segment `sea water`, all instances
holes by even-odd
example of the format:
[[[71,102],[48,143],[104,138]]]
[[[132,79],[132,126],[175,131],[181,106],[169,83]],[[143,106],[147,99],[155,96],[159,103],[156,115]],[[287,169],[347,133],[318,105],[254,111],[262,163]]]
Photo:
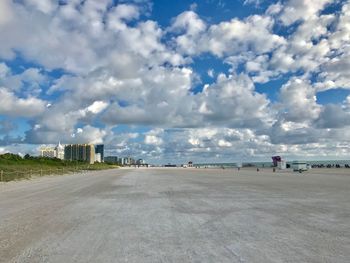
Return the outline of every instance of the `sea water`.
[[[344,165],[346,164],[350,165],[350,160],[294,160],[290,161],[287,161],[286,163],[291,165],[293,161],[303,161],[311,165],[319,165],[323,164],[325,166],[330,165],[334,166],[338,164],[339,165],[342,167],[346,166]],[[272,161],[270,162],[259,162],[243,163],[243,165],[246,165],[251,164],[256,167],[271,167],[272,165]]]
[[[215,167],[230,168],[234,168],[242,166],[245,167],[250,167],[248,166],[261,168],[265,167],[267,168],[273,166],[272,160],[271,162],[250,162],[234,163],[236,162],[228,163],[207,163],[195,164],[192,166],[198,167],[217,168]],[[319,165],[323,164],[326,168],[327,165],[337,165],[337,164],[343,167],[347,164],[350,165],[350,160],[298,160],[293,160],[291,161],[286,161],[288,162],[286,163],[291,165],[293,161],[304,161],[308,164],[313,165]]]

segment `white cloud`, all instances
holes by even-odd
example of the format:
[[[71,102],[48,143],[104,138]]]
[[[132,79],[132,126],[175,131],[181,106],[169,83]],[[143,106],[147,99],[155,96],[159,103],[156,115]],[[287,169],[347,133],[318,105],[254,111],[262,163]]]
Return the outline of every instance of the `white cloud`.
[[[77,143],[85,143],[98,144],[103,143],[104,138],[106,134],[106,131],[102,130],[99,128],[93,127],[89,125],[87,125],[82,128],[78,128],[76,132],[76,137],[75,135],[74,142]]]
[[[340,105],[328,104],[329,105],[325,105],[320,114],[318,119],[315,121],[316,127],[325,128],[342,128],[346,127],[350,125],[350,112],[345,111]]]
[[[0,88],[0,114],[3,114],[11,116],[29,117],[33,117],[43,113],[45,109],[46,102],[40,99],[34,97],[22,98],[17,97],[15,94],[9,91],[4,88]]]
[[[197,54],[198,42],[196,45],[195,41],[200,39],[201,34],[205,31],[207,27],[204,21],[193,11],[186,11],[177,16],[174,20],[169,30],[176,33],[183,33],[175,38],[176,44],[180,50],[187,54]]]
[[[222,74],[218,76],[216,83],[206,86],[202,94],[198,95],[198,100],[199,110],[203,115],[205,122],[217,125],[224,124],[234,126],[241,126],[261,125],[269,118],[268,107],[269,102],[265,96],[254,91],[254,84],[248,76],[244,75],[235,76],[235,75],[226,76]]]
[[[112,30],[125,30],[127,27],[125,23],[125,21],[129,21],[133,19],[137,19],[139,16],[139,11],[137,7],[132,5],[121,4],[113,8],[113,9],[108,15],[108,27]]]
[[[41,86],[46,83],[48,79],[44,72],[40,69],[36,68],[28,68],[21,73],[14,74],[8,66],[4,63],[0,63],[0,86],[2,86],[8,90],[12,92],[21,92],[27,96],[37,96],[41,91]]]
[[[189,35],[196,35],[202,32],[206,29],[206,25],[204,21],[199,18],[197,14],[193,11],[185,11],[176,17],[171,26],[170,30],[175,31],[179,31],[183,30]]]
[[[214,78],[215,71],[213,70],[215,69],[209,69],[207,73],[209,77]]]
[[[11,69],[4,63],[0,63],[0,75],[1,79],[3,79],[9,75],[11,71]]]
[[[163,140],[160,136],[162,135],[163,131],[162,129],[156,129],[148,132],[145,136],[144,143],[150,145],[159,146],[163,144]]]
[[[295,78],[290,80],[282,86],[280,94],[281,99],[285,112],[284,114],[286,119],[296,122],[310,121],[316,119],[319,115],[321,110],[321,106],[317,104],[316,96],[316,92],[314,88],[310,85],[309,81],[301,79]]]
[[[332,0],[289,0],[285,5],[282,12],[280,19],[285,25],[289,25],[299,20],[307,20],[314,17],[315,16],[322,10],[323,10],[326,5],[334,1]]]
[[[279,2],[275,4],[271,4],[266,11],[266,14],[270,15],[274,15],[280,13],[283,8],[283,5]]]
[[[218,145],[221,147],[232,147],[232,143],[228,142],[224,140],[220,139],[218,142]]]
[[[57,2],[53,0],[24,0],[24,3],[35,8],[40,11],[47,14],[52,12],[56,7],[57,9]]]
[[[186,34],[177,37],[176,42],[180,51],[186,54],[199,54],[203,52],[210,52],[219,57],[226,55],[239,54],[239,53],[251,50],[259,54],[270,51],[285,43],[285,39],[283,37],[276,35],[271,32],[274,22],[270,17],[266,16],[253,15],[242,21],[238,19],[233,19],[230,21],[212,25],[206,30],[204,32],[205,27],[199,27],[200,31],[196,26],[194,29],[187,29]]]
[[[162,139],[156,136],[152,135],[146,135],[145,138],[144,142],[147,144],[156,145],[161,145],[163,143]]]
[[[0,26],[8,23],[11,22],[14,17],[13,10],[12,12],[11,0],[3,0],[1,1],[0,2]]]
[[[107,102],[101,101],[95,101],[95,102],[88,107],[87,106],[87,111],[92,113],[97,114],[101,112],[105,109],[107,108],[108,104]]]

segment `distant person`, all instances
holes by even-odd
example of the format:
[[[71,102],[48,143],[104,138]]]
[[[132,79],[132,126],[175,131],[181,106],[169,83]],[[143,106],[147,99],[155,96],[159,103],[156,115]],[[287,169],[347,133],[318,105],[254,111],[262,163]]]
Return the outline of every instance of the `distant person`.
[[[257,168],[257,172],[259,172],[259,168]]]

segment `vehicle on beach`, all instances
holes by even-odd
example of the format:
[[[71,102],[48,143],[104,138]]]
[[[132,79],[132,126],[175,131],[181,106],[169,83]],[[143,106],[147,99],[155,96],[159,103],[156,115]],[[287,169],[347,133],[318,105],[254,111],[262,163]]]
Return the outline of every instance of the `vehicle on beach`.
[[[306,162],[298,161],[293,161],[292,163],[292,167],[293,171],[296,171],[301,173],[301,172],[309,170],[308,169],[308,164]]]

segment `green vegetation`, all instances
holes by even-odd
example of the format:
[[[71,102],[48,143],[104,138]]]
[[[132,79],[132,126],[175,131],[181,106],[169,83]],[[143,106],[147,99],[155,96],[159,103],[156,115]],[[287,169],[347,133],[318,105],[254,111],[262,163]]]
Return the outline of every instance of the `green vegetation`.
[[[66,161],[54,158],[34,157],[29,155],[25,155],[24,158],[18,155],[8,153],[6,154],[0,155],[0,181],[5,181],[5,182],[14,180],[31,178],[33,176],[40,176],[58,174],[64,174],[89,170],[98,170],[109,169],[118,167],[119,166],[102,163],[97,163],[91,165],[85,162],[77,161]]]

